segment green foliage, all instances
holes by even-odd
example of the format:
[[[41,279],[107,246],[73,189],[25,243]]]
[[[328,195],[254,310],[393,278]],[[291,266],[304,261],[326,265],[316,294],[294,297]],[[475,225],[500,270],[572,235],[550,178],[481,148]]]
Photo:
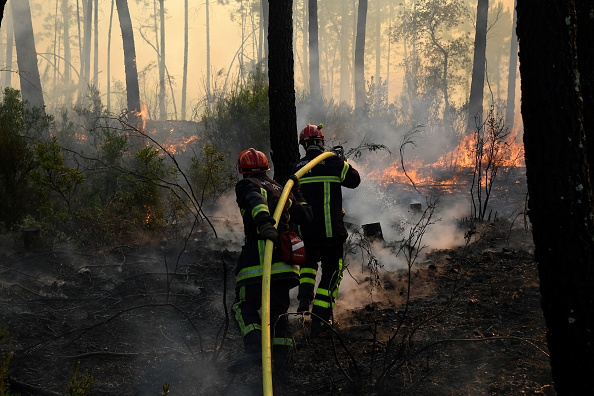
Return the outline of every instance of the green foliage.
[[[33,179],[36,183],[37,187],[43,190],[44,195],[49,196],[54,195],[66,202],[67,206],[70,207],[75,188],[85,181],[85,176],[79,171],[66,165],[64,157],[62,153],[62,149],[57,143],[57,137],[52,137],[49,142],[40,142],[34,147],[37,161],[37,167],[33,174]]]
[[[0,106],[0,218],[6,228],[11,228],[19,222],[24,216],[33,211],[37,200],[37,193],[31,181],[31,176],[37,165],[32,147],[33,138],[41,135],[51,122],[51,118],[44,118],[36,111],[31,111],[23,104],[18,90],[6,88]]]
[[[234,186],[237,180],[237,173],[233,164],[217,147],[206,144],[198,155],[191,158],[191,166],[189,172],[189,179],[192,184],[194,192],[201,205],[206,201],[214,201],[230,188]]]
[[[9,375],[9,365],[12,358],[13,354],[8,344],[9,342],[9,334],[7,328],[0,329],[0,396],[10,396],[16,394],[9,392],[10,384],[8,379]]]
[[[268,97],[268,85],[265,72],[261,69],[255,69],[249,75],[246,82],[230,92],[220,92],[214,95],[216,99],[212,105],[207,103],[202,111],[201,120],[205,127],[205,136],[208,142],[213,146],[224,148],[226,154],[235,154],[244,149],[258,144],[258,149],[268,153],[270,146],[269,108]]]
[[[122,202],[123,208],[131,214],[130,220],[132,224],[141,225],[146,229],[150,229],[163,224],[164,217],[163,212],[163,202],[159,182],[165,178],[167,173],[163,157],[159,156],[159,150],[149,146],[137,150],[133,168],[133,172],[126,176],[124,180],[124,187],[118,196]]]
[[[69,380],[68,387],[68,396],[90,396],[92,391],[94,381],[94,377],[87,373],[86,372],[83,376],[79,376],[80,362],[77,362],[74,370]]]

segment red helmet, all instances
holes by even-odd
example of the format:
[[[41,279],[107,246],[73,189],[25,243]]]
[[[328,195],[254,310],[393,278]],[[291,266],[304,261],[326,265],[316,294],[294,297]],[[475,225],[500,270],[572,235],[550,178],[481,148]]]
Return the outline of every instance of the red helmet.
[[[303,145],[306,142],[315,140],[319,140],[324,141],[324,135],[322,131],[323,125],[321,124],[317,126],[315,125],[309,124],[299,133],[299,143]]]
[[[253,148],[250,148],[241,152],[238,157],[238,164],[237,164],[239,173],[244,174],[251,174],[265,172],[270,170],[268,159],[264,153]]]

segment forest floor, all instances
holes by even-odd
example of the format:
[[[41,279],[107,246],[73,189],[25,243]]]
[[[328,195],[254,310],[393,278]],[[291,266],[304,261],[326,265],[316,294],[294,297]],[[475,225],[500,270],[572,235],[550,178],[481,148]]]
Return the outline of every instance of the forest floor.
[[[235,377],[227,372],[227,365],[242,353],[242,342],[230,310],[233,297],[233,271],[241,245],[235,240],[214,237],[206,230],[198,230],[184,246],[159,241],[90,252],[67,246],[45,246],[33,251],[24,249],[19,238],[7,236],[0,240],[0,328],[6,327],[11,339],[1,345],[0,355],[14,354],[9,364],[11,389],[21,395],[70,395],[69,383],[81,385],[84,379],[92,379],[94,395],[163,395],[168,385],[170,395],[261,395],[261,371],[258,367]],[[389,270],[382,268],[356,282],[344,280],[335,310],[335,334],[325,339],[309,339],[307,329],[310,318],[297,313],[289,315],[296,342],[293,376],[282,383],[273,373],[274,393],[281,395],[460,395],[555,395],[551,378],[532,242],[530,232],[501,221],[484,225],[479,237],[465,247],[431,251],[409,269]],[[236,224],[219,224],[232,230]],[[364,296],[357,301],[349,297]]]

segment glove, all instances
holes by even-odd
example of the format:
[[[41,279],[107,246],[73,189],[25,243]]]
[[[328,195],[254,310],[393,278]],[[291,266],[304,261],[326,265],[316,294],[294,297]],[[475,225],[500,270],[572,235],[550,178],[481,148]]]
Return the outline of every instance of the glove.
[[[339,158],[343,161],[347,160],[346,159],[344,153],[344,148],[341,146],[334,146],[331,151],[333,151],[336,155]]]
[[[289,179],[293,181],[294,183],[292,190],[300,189],[300,181],[298,177],[296,175],[292,174],[293,175],[289,176]]]
[[[294,181],[294,184],[291,191],[295,197],[296,201],[300,203],[305,201],[302,194],[300,190],[300,185],[301,185],[298,177],[294,175],[290,175],[289,179]]]
[[[270,240],[274,243],[276,244],[278,240],[278,232],[276,228],[270,222],[266,222],[262,224],[258,227],[259,231],[262,239],[266,240]]]

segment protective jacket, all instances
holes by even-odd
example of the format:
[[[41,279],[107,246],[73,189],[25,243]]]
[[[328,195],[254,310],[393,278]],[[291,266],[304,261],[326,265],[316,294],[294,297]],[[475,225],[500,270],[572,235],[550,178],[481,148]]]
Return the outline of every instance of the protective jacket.
[[[348,235],[343,218],[344,214],[342,204],[342,186],[349,188],[355,188],[361,183],[360,175],[350,164],[336,156],[325,159],[315,166],[300,179],[301,186],[300,190],[305,200],[311,205],[313,212],[313,222],[301,226],[301,235],[305,242],[325,244],[330,243],[344,243]],[[300,169],[323,152],[321,148],[315,145],[310,145],[306,151],[306,155],[294,165],[294,172]]]
[[[283,188],[280,184],[270,178],[264,173],[252,174],[238,182],[235,187],[237,203],[240,209],[244,225],[245,241],[238,263],[236,285],[241,286],[247,284],[260,283],[263,271],[265,241],[259,235],[258,227],[266,222],[274,223],[273,215],[280,198]],[[312,220],[312,209],[300,196],[299,203],[292,191],[281,214],[277,228],[279,235],[289,229],[289,220],[298,224],[304,224]],[[290,265],[279,261],[273,253],[271,276],[272,281],[283,279],[293,280],[291,288],[299,284],[299,267]]]

